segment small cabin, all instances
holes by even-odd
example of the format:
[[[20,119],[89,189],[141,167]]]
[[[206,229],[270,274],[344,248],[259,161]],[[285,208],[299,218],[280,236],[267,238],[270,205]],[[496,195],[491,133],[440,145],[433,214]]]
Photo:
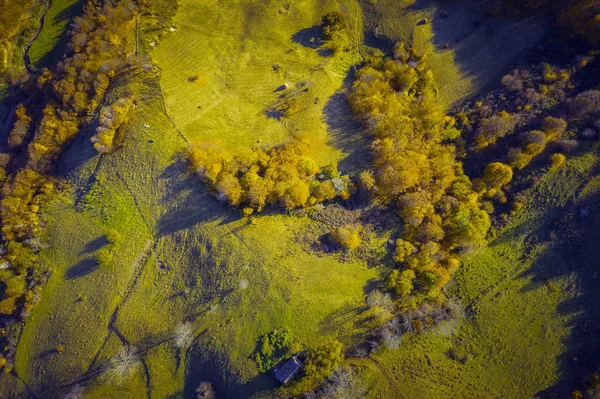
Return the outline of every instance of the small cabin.
[[[284,385],[290,382],[300,371],[304,365],[296,356],[289,359],[279,367],[276,366],[274,370],[275,377],[280,383]]]

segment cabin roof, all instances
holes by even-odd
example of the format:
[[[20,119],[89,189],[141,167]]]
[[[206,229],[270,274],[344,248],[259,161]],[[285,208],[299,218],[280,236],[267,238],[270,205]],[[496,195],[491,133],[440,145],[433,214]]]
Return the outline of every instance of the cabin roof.
[[[286,384],[300,371],[303,366],[302,362],[300,361],[294,356],[288,360],[279,368],[275,370],[275,377],[281,384]]]

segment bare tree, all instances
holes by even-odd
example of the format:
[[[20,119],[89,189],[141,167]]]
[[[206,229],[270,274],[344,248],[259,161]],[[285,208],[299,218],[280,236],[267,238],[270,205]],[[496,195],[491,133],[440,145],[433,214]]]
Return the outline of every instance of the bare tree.
[[[329,399],[360,399],[364,398],[367,390],[363,382],[350,367],[338,367],[332,374],[326,383],[321,386],[318,393],[318,397],[323,397]]]
[[[174,333],[174,339],[175,345],[179,348],[184,348],[190,345],[193,340],[194,336],[194,331],[192,323],[187,322],[185,323],[181,323],[175,328]]]
[[[210,382],[204,381],[199,384],[199,385],[196,390],[197,396],[198,399],[215,399],[216,397],[215,393],[212,386]]]
[[[75,384],[72,388],[63,398],[64,399],[81,399],[85,396],[83,396],[84,388],[80,385],[79,384]]]
[[[124,346],[119,351],[116,356],[111,359],[106,367],[105,374],[110,381],[120,384],[128,377],[133,374],[140,365],[140,361],[135,348],[131,346]]]
[[[383,293],[378,290],[373,290],[368,294],[366,299],[366,303],[370,308],[377,307],[390,310],[393,309],[393,303],[391,297],[388,293]]]

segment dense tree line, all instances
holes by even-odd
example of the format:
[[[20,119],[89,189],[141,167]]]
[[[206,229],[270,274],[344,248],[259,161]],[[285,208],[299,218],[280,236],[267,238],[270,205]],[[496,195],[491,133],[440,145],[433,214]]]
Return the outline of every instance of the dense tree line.
[[[542,62],[536,65],[520,66],[502,78],[500,87],[458,109],[454,115],[463,134],[459,146],[470,173],[474,175],[482,174],[482,179],[474,179],[474,188],[485,201],[484,207],[499,225],[505,222],[508,216],[522,207],[528,188],[536,182],[543,170],[538,167],[543,164],[550,166],[549,171],[555,173],[566,161],[567,155],[584,142],[600,136],[600,90],[585,90],[597,81],[597,61],[593,55],[576,56],[572,61],[559,65]],[[504,213],[496,212],[494,204],[508,204],[500,207]],[[529,172],[534,172],[534,176],[524,179]],[[527,174],[519,173],[524,169],[529,169]],[[490,180],[491,171],[496,177]]]
[[[348,177],[340,177],[336,167],[331,165],[321,169],[309,155],[310,145],[295,139],[283,145],[265,149],[258,148],[246,153],[234,154],[208,144],[191,148],[190,153],[191,164],[196,173],[207,183],[219,200],[226,202],[235,207],[242,207],[245,215],[260,212],[268,205],[277,205],[289,210],[333,199],[337,197],[346,198],[350,195]]]
[[[65,147],[78,133],[82,128],[93,121],[112,79],[124,70],[128,63],[126,42],[133,21],[138,11],[136,4],[130,0],[125,0],[118,2],[104,2],[103,6],[93,1],[88,2],[81,17],[75,18],[70,37],[66,55],[52,70],[46,69],[25,78],[20,87],[25,99],[16,109],[16,120],[8,138],[8,152],[0,154],[0,166],[2,182],[0,215],[2,219],[2,234],[5,241],[2,247],[2,261],[5,266],[0,281],[4,289],[2,296],[13,303],[21,301],[28,303],[24,289],[19,293],[7,292],[8,282],[15,278],[23,279],[38,264],[35,253],[41,249],[40,239],[43,229],[43,222],[40,216],[41,207],[54,190],[54,184],[50,176],[55,162]],[[123,99],[103,110],[100,125],[106,129],[99,134],[100,151],[113,145],[110,135],[124,119],[123,115],[131,104],[131,99]],[[15,311],[11,303],[2,302],[0,312],[7,314]]]
[[[374,182],[367,173],[365,183],[380,199],[394,201],[404,223],[394,259],[399,263],[401,271],[394,272],[387,281],[389,287],[395,289],[408,306],[421,294],[437,295],[459,263],[458,254],[462,251],[484,244],[490,222],[488,214],[479,207],[479,197],[455,156],[453,141],[461,135],[455,126],[455,119],[446,115],[436,102],[436,90],[431,70],[427,66],[425,58],[399,44],[395,50],[393,59],[375,58],[359,71],[350,95],[351,107],[363,120],[374,140],[372,147],[375,167]]]

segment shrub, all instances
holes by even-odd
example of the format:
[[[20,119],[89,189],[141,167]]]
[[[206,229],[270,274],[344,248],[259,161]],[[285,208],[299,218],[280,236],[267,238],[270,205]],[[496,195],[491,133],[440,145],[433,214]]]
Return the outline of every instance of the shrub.
[[[26,287],[26,282],[24,278],[19,276],[14,276],[7,280],[4,294],[8,297],[18,297],[22,295],[25,291]]]
[[[319,381],[323,381],[329,377],[335,369],[336,369],[344,362],[343,344],[336,340],[332,339],[326,344],[310,352],[306,364],[305,371],[307,375]]]
[[[513,132],[516,124],[516,118],[505,112],[503,112],[483,120],[476,132],[476,138],[479,148],[483,148],[495,143],[499,139]]]
[[[542,121],[542,129],[546,134],[548,140],[554,140],[558,138],[563,135],[566,130],[568,126],[567,122],[563,119],[549,116]]]
[[[15,304],[16,298],[12,297],[10,297],[0,301],[0,314],[10,315],[11,314],[16,310],[16,308]]]
[[[361,237],[361,233],[363,229],[361,225],[346,225],[341,227],[335,228],[331,233],[331,238],[342,247],[347,250],[352,250],[356,248],[360,245],[362,241]]]
[[[64,350],[64,346],[62,344],[58,344],[56,347],[56,352],[58,353],[62,353]]]
[[[202,381],[196,389],[196,398],[199,399],[216,399],[216,395],[214,391],[211,383],[206,381]]]
[[[290,331],[284,327],[278,329],[267,333],[260,337],[259,338],[257,347],[254,353],[254,358],[261,372],[266,372],[273,368],[282,358],[292,355],[301,350],[301,346],[294,340]]]
[[[521,92],[523,89],[523,83],[522,79],[518,76],[512,75],[506,75],[502,78],[501,83],[505,89],[515,92]]]
[[[551,171],[555,171],[562,167],[565,164],[566,160],[566,156],[562,154],[558,153],[552,155],[551,160]]]
[[[386,279],[386,287],[395,291],[397,295],[401,297],[405,297],[411,294],[414,288],[413,282],[417,276],[413,270],[408,269],[401,272],[398,270],[394,270],[390,273]]]
[[[95,258],[99,265],[105,266],[110,264],[113,260],[113,256],[112,251],[108,248],[100,248],[96,253]]]
[[[569,102],[569,116],[573,119],[575,119],[583,123],[586,123],[599,116],[600,116],[600,90],[589,90],[578,95]]]
[[[495,162],[487,165],[483,175],[483,179],[486,184],[488,189],[492,190],[496,190],[500,189],[504,186],[511,182],[513,176],[513,172],[511,167],[505,164],[499,162]]]
[[[333,11],[326,14],[322,17],[322,27],[323,35],[326,40],[331,40],[335,39],[337,35],[341,32],[346,29],[347,25],[347,19],[345,15],[341,12],[337,11]]]

